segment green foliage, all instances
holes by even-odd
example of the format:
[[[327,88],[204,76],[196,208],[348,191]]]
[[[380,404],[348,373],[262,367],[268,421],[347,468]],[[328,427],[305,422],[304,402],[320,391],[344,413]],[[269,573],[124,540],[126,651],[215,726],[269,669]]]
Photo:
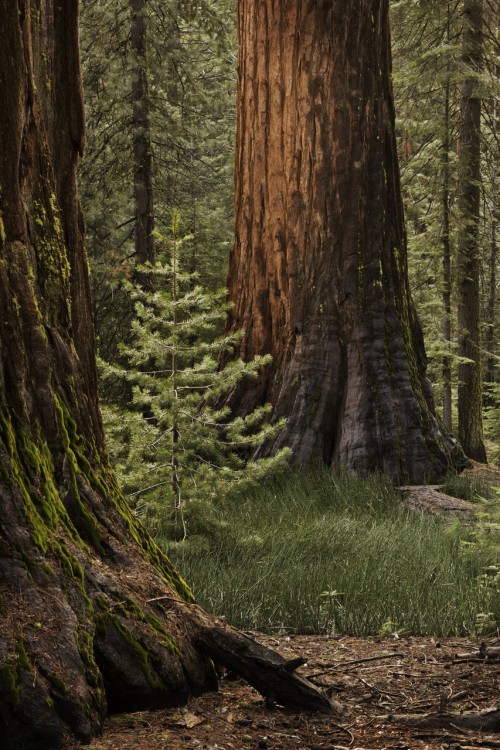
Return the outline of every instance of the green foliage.
[[[491,458],[495,463],[500,464],[500,383],[491,383],[486,385],[485,392],[485,405],[483,410],[485,434],[488,440],[491,441],[491,450],[489,451]]]
[[[464,474],[460,475],[448,475],[443,486],[443,493],[472,502],[480,502],[486,500],[491,500],[495,498],[496,492],[489,483],[480,477],[471,476]]]
[[[195,275],[181,271],[180,255],[189,251],[190,238],[178,239],[179,218],[174,214],[170,239],[158,237],[167,248],[168,261],[147,271],[154,280],[155,292],[147,292],[139,285],[130,287],[136,314],[132,327],[131,344],[122,346],[122,355],[129,367],[105,366],[103,370],[108,394],[117,393],[121,385],[131,391],[131,402],[124,408],[108,403],[104,410],[113,461],[126,492],[153,532],[185,538],[188,532],[196,535],[200,519],[203,527],[208,523],[212,506],[237,487],[254,484],[270,472],[284,466],[288,451],[281,451],[272,458],[253,461],[248,458],[256,448],[283,428],[283,420],[271,425],[267,420],[268,406],[261,407],[245,417],[232,418],[223,397],[244,378],[254,378],[269,361],[269,357],[258,357],[248,363],[230,356],[227,365],[218,368],[222,357],[235,351],[243,333],[220,334],[226,314],[225,290],[209,294],[198,284]]]
[[[410,512],[402,505],[398,491],[380,476],[364,480],[316,469],[296,470],[232,500],[217,510],[220,520],[204,544],[183,546],[164,542],[166,552],[191,583],[198,600],[207,608],[224,615],[237,627],[273,632],[283,628],[301,632],[335,632],[361,635],[385,632],[444,635],[475,633],[477,616],[490,611],[497,620],[500,615],[499,597],[477,583],[483,572],[486,557],[477,550],[464,555],[461,539],[468,537],[469,530]]]
[[[235,10],[230,0],[191,3],[184,0],[149,0],[145,8],[147,45],[145,61],[152,158],[155,225],[163,232],[168,225],[171,210],[181,210],[194,238],[190,245],[189,269],[199,271],[209,288],[214,289],[222,283],[226,272],[225,266],[233,230],[233,165],[235,118]],[[131,19],[129,1],[82,0],[81,25],[81,48],[87,123],[87,146],[80,167],[80,191],[86,219],[86,238],[91,264],[95,323],[101,356],[108,360],[116,358],[119,342],[127,339],[134,308],[122,281],[132,278],[137,261],[134,255],[133,149],[132,84],[134,62],[130,41]]]
[[[443,266],[443,259],[447,244],[451,257],[455,256],[457,236],[460,226],[456,203],[457,181],[457,163],[456,144],[459,126],[459,105],[457,83],[459,79],[458,59],[460,54],[460,19],[446,3],[416,3],[411,0],[403,0],[392,4],[394,80],[402,191],[407,221],[409,268],[412,294],[424,331],[431,378],[438,404],[442,401],[442,362],[446,357],[453,365],[453,384],[456,388],[457,347],[453,334],[456,316],[455,305],[451,306],[448,334],[445,328],[446,307],[444,297],[447,291],[454,294],[453,281],[449,289]]]
[[[406,212],[410,279],[413,298],[422,324],[429,362],[429,372],[438,408],[448,384],[443,366],[448,362],[451,367],[452,398],[455,405],[459,361],[456,344],[458,267],[457,262],[457,242],[465,226],[458,207],[458,177],[461,83],[463,79],[462,40],[463,25],[462,0],[443,2],[398,0],[391,3],[395,102],[403,200]],[[483,328],[482,354],[485,360],[498,353],[499,310],[496,301],[495,271],[498,279],[498,253],[495,249],[498,220],[498,117],[493,114],[498,111],[498,20],[493,6],[484,4],[484,70],[478,79],[483,99],[481,131],[482,151],[482,203],[479,233],[481,260],[481,321]],[[487,380],[498,380],[498,367],[488,364]],[[443,268],[447,244],[450,255],[449,280]],[[446,309],[446,293],[451,295],[451,310]]]
[[[498,602],[500,598],[500,487],[495,487],[490,490],[489,498],[482,500],[477,522],[470,535],[462,544],[467,555],[480,556],[483,561],[483,566],[478,579],[485,600]],[[499,629],[500,623],[500,615],[498,608],[485,606],[476,616],[476,631],[478,635],[485,635]]]

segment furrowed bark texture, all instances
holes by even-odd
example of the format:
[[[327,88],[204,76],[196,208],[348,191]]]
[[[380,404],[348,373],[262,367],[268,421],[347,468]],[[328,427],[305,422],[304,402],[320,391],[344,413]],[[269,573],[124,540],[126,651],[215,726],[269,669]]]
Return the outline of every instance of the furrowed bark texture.
[[[500,104],[499,97],[493,94],[490,98],[483,102],[486,118],[491,125],[491,129],[494,135],[494,144],[486,149],[485,179],[490,184],[490,197],[485,207],[485,212],[489,217],[490,225],[489,248],[489,263],[487,279],[488,297],[486,308],[486,321],[485,343],[486,355],[484,365],[484,381],[488,387],[483,395],[483,404],[487,406],[494,406],[495,402],[493,389],[498,377],[498,350],[500,338],[498,331],[498,318],[497,311],[499,254],[498,249],[498,229],[500,214],[500,209],[498,200],[499,162],[500,154],[498,134],[500,130]],[[484,23],[488,30],[491,24],[496,28],[496,38],[500,37],[500,0],[489,4],[483,9],[485,14]],[[495,64],[491,66],[493,75],[500,79],[500,61],[497,59]]]
[[[441,237],[442,251],[442,295],[443,311],[442,332],[443,340],[448,348],[451,348],[452,334],[451,327],[452,317],[451,294],[452,288],[451,265],[450,216],[451,211],[450,190],[451,173],[450,164],[451,133],[450,129],[451,123],[451,67],[448,61],[446,68],[446,75],[443,88],[444,102],[441,151],[442,187],[441,199],[442,203],[442,233]],[[452,430],[452,361],[449,352],[443,357],[442,366],[443,395],[442,397],[443,423],[447,430]],[[446,35],[446,43],[450,44],[450,34],[451,12],[449,0],[447,6]]]
[[[87,264],[82,242],[82,224],[76,188],[76,166],[84,135],[78,52],[78,0],[53,1],[0,0],[0,208],[0,735],[2,748],[58,748],[68,732],[85,741],[99,731],[105,711],[180,703],[192,693],[215,685],[213,665],[194,648],[188,625],[175,608],[175,600],[191,597],[189,590],[130,513],[108,467],[98,406]]]
[[[500,129],[500,102],[498,96],[493,95],[483,103],[486,113],[486,117],[489,122],[494,135],[494,145],[488,149],[485,168],[485,179],[489,181],[490,186],[490,194],[489,205],[485,209],[485,213],[489,214],[490,226],[489,246],[488,291],[488,299],[486,309],[486,330],[485,337],[486,359],[484,367],[484,382],[488,384],[489,388],[483,395],[483,404],[490,406],[494,406],[494,398],[492,389],[498,377],[498,349],[500,337],[498,333],[498,320],[497,311],[499,254],[498,249],[498,229],[500,214],[500,209],[498,199],[498,182],[500,176],[498,166],[500,155],[498,136]],[[500,37],[500,0],[486,6],[484,23],[488,29],[492,23],[496,28],[496,38]],[[493,74],[500,79],[500,62],[498,58],[492,69]]]
[[[131,20],[131,45],[134,58],[132,93],[133,142],[135,223],[135,247],[137,264],[153,263],[155,258],[153,234],[154,226],[154,213],[152,171],[152,151],[150,131],[147,71],[146,65],[147,9],[145,0],[130,0]],[[152,288],[151,280],[148,275],[139,273],[138,278],[143,286]]]
[[[482,417],[482,383],[480,341],[480,291],[479,286],[480,260],[479,233],[481,186],[481,94],[479,88],[479,78],[482,68],[482,47],[483,5],[481,0],[463,0],[463,26],[462,59],[466,73],[461,93],[459,177],[459,207],[463,225],[458,246],[458,355],[463,358],[458,367],[458,429],[460,441],[467,456],[482,463],[487,461],[484,443]]]
[[[305,0],[293,4],[282,0],[239,1],[239,105],[236,165],[236,238],[228,275],[229,294],[234,303],[229,325],[245,331],[240,353],[246,360],[257,354],[272,353],[273,363],[256,383],[233,394],[232,407],[243,413],[268,400],[273,404],[275,417],[287,416],[288,426],[268,452],[280,445],[291,446],[297,464],[315,460],[361,472],[381,469],[399,481],[424,482],[446,472],[454,446],[438,425],[425,373],[426,361],[421,331],[409,296],[405,237],[394,132],[394,116],[390,77],[390,49],[387,0]]]
[[[0,733],[2,750],[57,750],[69,734],[86,742],[100,730],[105,712],[160,707],[185,702],[189,696],[217,686],[210,637],[203,638],[204,629],[221,631],[219,622],[192,605],[191,592],[134,517],[125,502],[107,462],[99,413],[87,266],[82,240],[83,230],[76,187],[76,168],[84,133],[78,57],[78,0],[0,1],[0,27],[5,37],[0,48]],[[308,697],[310,708],[328,708],[329,701],[288,669],[278,670],[279,697],[296,705],[297,690]],[[281,660],[256,648],[270,666],[259,664],[253,684],[267,691]],[[229,654],[234,669],[252,680],[247,654]],[[237,635],[232,629],[224,647],[230,650]]]

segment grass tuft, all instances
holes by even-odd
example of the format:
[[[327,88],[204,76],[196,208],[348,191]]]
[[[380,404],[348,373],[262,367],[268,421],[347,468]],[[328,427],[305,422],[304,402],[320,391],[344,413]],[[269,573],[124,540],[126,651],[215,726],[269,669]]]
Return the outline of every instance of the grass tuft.
[[[491,486],[491,483],[480,477],[476,477],[464,474],[460,475],[456,475],[452,474],[447,477],[442,489],[444,493],[454,497],[472,502],[476,502],[493,500],[496,496],[496,492],[495,488]]]
[[[358,635],[400,633],[443,636],[477,634],[487,612],[492,628],[500,619],[499,591],[478,584],[484,565],[480,553],[463,552],[462,539],[470,532],[463,527],[413,513],[401,505],[399,492],[381,477],[359,479],[322,470],[295,470],[243,496],[235,497],[216,511],[217,523],[212,522],[207,535],[184,543],[164,543],[165,551],[193,588],[199,602],[240,628],[271,632],[287,629],[303,633],[345,633]]]

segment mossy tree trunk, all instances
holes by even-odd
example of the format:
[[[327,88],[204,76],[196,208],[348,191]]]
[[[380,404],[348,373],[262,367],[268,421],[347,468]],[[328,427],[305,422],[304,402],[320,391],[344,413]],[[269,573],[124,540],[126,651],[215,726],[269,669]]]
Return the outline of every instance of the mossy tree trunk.
[[[396,151],[387,0],[306,0],[300,3],[240,0],[238,13],[240,46],[236,170],[236,236],[228,278],[229,294],[234,303],[229,326],[245,330],[240,354],[247,360],[257,354],[272,353],[273,363],[257,383],[233,395],[232,404],[243,413],[268,400],[273,404],[275,418],[287,416],[289,425],[269,450],[284,444],[291,447],[298,464],[316,460],[362,472],[381,469],[398,481],[425,482],[446,472],[454,447],[436,419],[430,389],[425,377],[426,361],[421,331],[410,298],[407,271],[406,244]]]
[[[87,264],[82,241],[82,223],[76,187],[76,168],[84,137],[78,49],[78,0],[0,1],[0,145],[0,647],[0,732],[2,748],[58,748],[67,731],[86,741],[99,730],[105,711],[182,702],[190,694],[216,684],[212,664],[192,646],[193,636],[184,616],[178,614],[175,601],[192,598],[188,588],[131,515],[108,467],[99,412]]]

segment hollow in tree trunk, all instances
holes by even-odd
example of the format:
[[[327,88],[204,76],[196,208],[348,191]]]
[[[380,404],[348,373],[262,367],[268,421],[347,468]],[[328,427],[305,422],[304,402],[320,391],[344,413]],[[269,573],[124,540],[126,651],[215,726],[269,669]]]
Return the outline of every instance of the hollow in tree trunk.
[[[300,3],[239,0],[239,45],[238,129],[236,163],[236,236],[228,277],[229,295],[234,304],[228,325],[245,330],[240,352],[244,359],[270,352],[274,360],[255,385],[246,385],[230,398],[234,409],[244,413],[269,400],[275,418],[287,416],[286,430],[265,452],[284,444],[290,446],[297,464],[315,460],[361,472],[382,470],[398,481],[419,483],[441,476],[450,465],[455,446],[437,421],[426,373],[426,361],[421,330],[409,295],[405,236],[395,141],[387,0],[306,0]]]

